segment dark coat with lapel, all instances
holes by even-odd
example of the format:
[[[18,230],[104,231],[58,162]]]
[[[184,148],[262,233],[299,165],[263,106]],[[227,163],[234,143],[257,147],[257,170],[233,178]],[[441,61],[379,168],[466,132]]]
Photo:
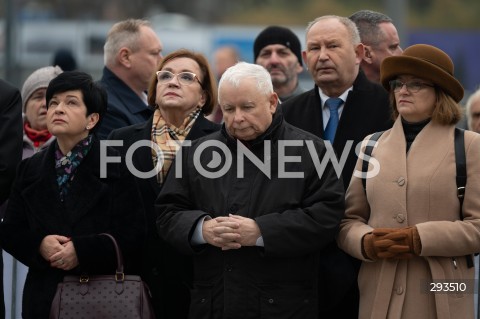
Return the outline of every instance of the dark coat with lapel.
[[[22,102],[20,94],[18,90],[7,82],[0,80],[0,168],[0,207],[8,197],[15,174],[15,168],[21,160],[23,131],[22,122]]]
[[[347,96],[337,129],[333,147],[339,159],[348,141],[353,141],[349,148],[348,155],[342,172],[345,190],[348,186],[357,160],[355,148],[368,134],[389,129],[393,124],[389,103],[388,94],[380,85],[370,82],[361,70],[353,84],[353,89]],[[325,252],[320,264],[320,281],[324,280],[325,286],[319,287],[323,302],[320,306],[320,315],[326,318],[330,317],[352,319],[358,317],[358,298],[357,275],[360,262],[349,256],[338,248],[334,241]],[[281,104],[281,108],[287,122],[318,136],[324,139],[323,118],[319,89],[316,85],[314,88]]]
[[[154,209],[154,203],[161,188],[155,176],[147,179],[135,178],[146,212],[148,228],[147,242],[144,246],[142,261],[142,277],[148,284],[152,294],[154,308],[158,318],[167,319],[178,319],[187,318],[190,298],[189,292],[192,279],[192,263],[191,258],[180,254],[172,247],[159,238],[156,228],[156,215]],[[123,140],[123,146],[118,148],[124,157],[130,145],[141,140],[151,141],[151,135],[153,115],[148,121],[113,131],[109,136],[109,140]],[[200,113],[185,140],[194,140],[219,130],[221,126],[208,120]],[[132,160],[134,167],[143,172],[150,172],[153,168],[151,149],[147,147],[140,147],[134,152]]]
[[[355,147],[359,143],[368,135],[378,131],[386,130],[392,127],[393,121],[389,105],[388,94],[380,85],[370,82],[362,72],[360,72],[353,84],[353,90],[349,93],[343,109],[337,129],[333,146],[339,158],[343,152],[347,141],[353,141],[342,173],[345,188],[348,187],[357,158],[355,151]],[[286,121],[321,138],[324,138],[323,120],[321,104],[318,88],[316,85],[313,89],[290,99],[280,105]]]
[[[112,130],[147,121],[153,113],[153,110],[149,108],[143,100],[127,85],[112,72],[104,66],[102,79],[98,83],[107,90],[108,98],[108,103],[107,110],[97,131],[97,134],[100,139],[106,139],[109,134]]]
[[[250,159],[244,159],[241,172],[236,169],[242,155],[237,152],[237,142],[226,133],[225,129],[193,142],[192,147],[184,149],[182,159],[182,179],[170,173],[155,204],[159,216],[157,224],[161,236],[183,252],[193,254],[195,278],[189,319],[259,319],[317,319],[318,294],[317,289],[317,269],[320,249],[333,240],[339,220],[344,213],[344,191],[341,181],[334,172],[331,164],[327,165],[322,173],[317,172],[314,161],[325,154],[324,142],[316,137],[285,122],[277,113],[268,131],[247,144],[249,151],[261,161],[269,161],[271,175],[267,176]],[[208,215],[213,218],[228,215],[229,212],[254,219],[260,229],[264,242],[264,247],[253,246],[223,251],[219,248],[208,244],[192,246],[190,240],[200,218]],[[198,172],[196,165],[207,166],[217,154],[218,147],[211,147],[203,150],[199,159],[193,159],[205,141],[214,141],[229,148],[232,162],[227,172],[218,178],[212,178]],[[300,160],[284,165],[280,141],[302,141],[301,145],[284,149],[289,156],[296,156]],[[302,172],[304,177],[290,178],[282,176],[283,168],[287,172]],[[271,152],[265,154],[264,141],[270,141]]]
[[[136,189],[130,186],[135,182],[122,163],[107,164],[107,178],[100,178],[100,142],[96,139],[86,157],[78,167],[68,193],[63,202],[60,198],[55,169],[55,143],[50,144],[49,148],[21,162],[18,170],[4,220],[0,225],[0,239],[4,249],[29,268],[24,289],[22,314],[23,318],[33,318],[37,319],[48,318],[50,307],[58,284],[66,274],[115,274],[116,260],[113,246],[108,238],[97,234],[106,232],[112,234],[116,239],[124,255],[127,274],[135,273],[132,259],[137,258],[136,250],[142,241],[145,233],[145,222],[140,197]],[[49,262],[43,259],[39,252],[39,246],[44,237],[53,234],[70,237],[74,245],[79,263],[78,267],[68,272],[50,267]],[[110,156],[119,156],[114,149],[108,148],[106,153]]]

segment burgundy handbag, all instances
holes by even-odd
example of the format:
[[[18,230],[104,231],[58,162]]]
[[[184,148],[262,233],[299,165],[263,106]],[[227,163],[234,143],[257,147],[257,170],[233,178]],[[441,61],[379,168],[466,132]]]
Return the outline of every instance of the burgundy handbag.
[[[125,275],[123,265],[123,257],[116,241],[110,234],[103,233],[102,235],[108,236],[112,241],[114,245],[117,257],[117,269],[115,275],[104,275],[90,276],[86,275],[78,276],[65,276],[64,281],[58,284],[56,293],[52,303],[49,319],[66,319],[87,318],[91,319],[128,318],[155,319],[155,317],[151,303],[150,292],[146,284],[141,280],[140,276],[132,275]]]

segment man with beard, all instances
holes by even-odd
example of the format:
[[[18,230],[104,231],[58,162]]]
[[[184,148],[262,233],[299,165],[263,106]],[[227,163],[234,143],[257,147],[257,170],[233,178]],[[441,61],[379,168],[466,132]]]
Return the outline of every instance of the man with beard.
[[[269,26],[258,35],[254,42],[254,59],[255,63],[262,66],[267,69],[271,76],[274,90],[278,95],[282,103],[291,97],[305,92],[299,85],[298,76],[303,70],[301,50],[301,45],[298,37],[288,28],[277,26]]]

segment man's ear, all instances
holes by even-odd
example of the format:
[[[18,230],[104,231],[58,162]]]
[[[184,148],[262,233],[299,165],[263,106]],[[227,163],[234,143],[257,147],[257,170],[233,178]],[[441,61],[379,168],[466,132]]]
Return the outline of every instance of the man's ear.
[[[273,114],[277,111],[276,110],[279,102],[279,99],[277,93],[273,92],[271,95],[269,100],[270,104],[269,109],[272,115]]]
[[[119,63],[127,67],[129,67],[131,66],[131,62],[130,57],[131,53],[130,49],[126,48],[127,47],[122,47],[119,51],[118,53],[118,57]]]
[[[374,51],[373,51],[371,46],[364,45],[364,55],[363,60],[369,64],[372,64],[373,62]]]

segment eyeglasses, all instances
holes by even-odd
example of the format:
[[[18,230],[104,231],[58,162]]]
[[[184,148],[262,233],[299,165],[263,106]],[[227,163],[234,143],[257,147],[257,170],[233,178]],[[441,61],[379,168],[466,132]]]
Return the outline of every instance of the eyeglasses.
[[[177,77],[178,82],[183,85],[190,85],[195,82],[196,79],[201,86],[202,86],[202,84],[195,73],[189,72],[182,72],[175,74],[169,71],[158,71],[156,72],[158,83],[163,84],[170,82],[174,77]]]
[[[402,82],[399,80],[393,80],[389,82],[390,86],[390,88],[394,90],[394,92],[398,93],[403,87],[405,85],[407,90],[412,93],[416,93],[422,89],[426,87],[434,87],[434,85],[433,85],[418,81],[406,82],[407,83]]]

